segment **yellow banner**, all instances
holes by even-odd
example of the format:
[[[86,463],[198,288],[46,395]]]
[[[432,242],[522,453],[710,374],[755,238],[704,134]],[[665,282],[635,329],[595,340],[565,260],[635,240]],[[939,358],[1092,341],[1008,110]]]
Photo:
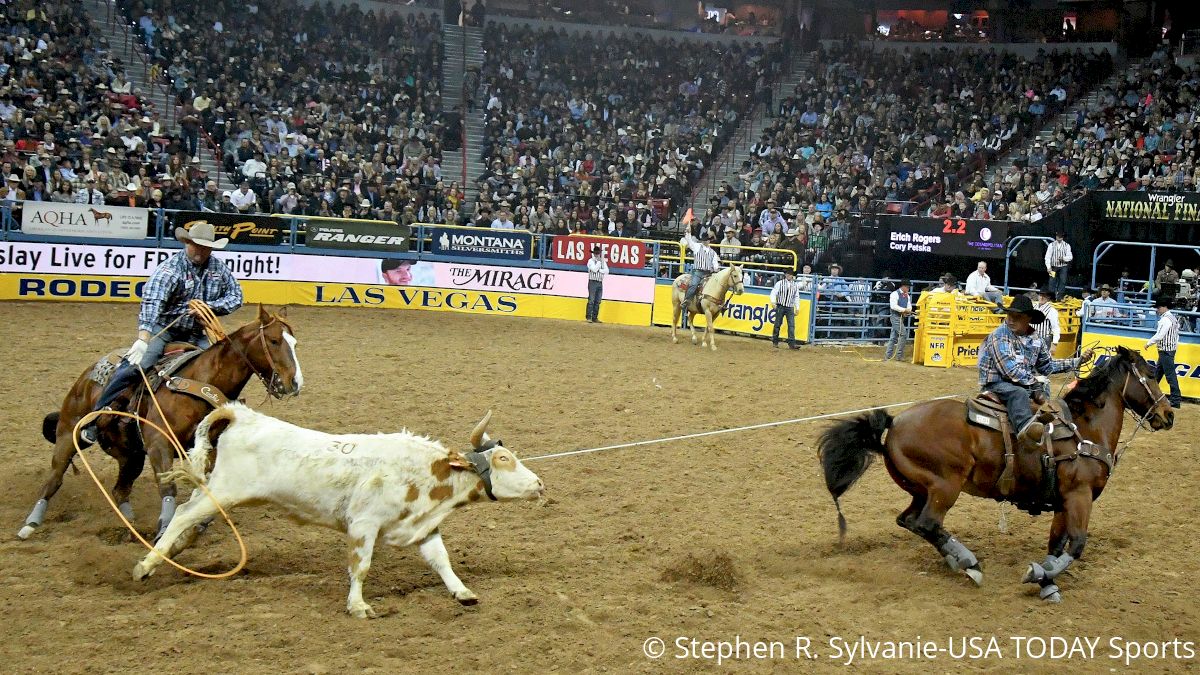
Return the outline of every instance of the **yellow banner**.
[[[587,299],[489,291],[455,290],[424,287],[282,281],[242,280],[241,284],[247,303],[427,310],[575,320],[583,321]],[[0,300],[95,302],[139,302],[145,278],[140,277],[22,274],[0,274]],[[607,323],[643,326],[650,325],[651,304],[607,300],[602,302],[599,319]]]
[[[1176,369],[1182,396],[1187,398],[1200,399],[1200,344],[1181,341],[1175,356]],[[1144,348],[1145,342],[1149,337],[1149,333],[1144,337],[1116,335],[1088,330],[1083,333],[1081,340],[1082,344],[1089,347],[1113,347],[1122,346],[1140,352],[1149,361],[1156,361],[1158,352],[1155,347]],[[1165,394],[1169,391],[1164,377],[1158,384]],[[1102,355],[1093,365],[1099,365],[1108,355]],[[1085,369],[1084,374],[1088,373],[1091,369]]]
[[[770,337],[773,331],[774,309],[771,305],[768,294],[749,292],[731,296],[725,313],[716,319],[715,329],[740,334]],[[658,284],[655,288],[653,312],[653,321],[655,325],[670,326],[672,319],[672,286],[668,284]],[[796,308],[795,327],[795,338],[799,341],[808,341],[811,310],[811,300],[802,298]],[[780,339],[786,339],[786,321],[780,327]],[[706,322],[703,316],[697,316],[696,326],[705,326]]]

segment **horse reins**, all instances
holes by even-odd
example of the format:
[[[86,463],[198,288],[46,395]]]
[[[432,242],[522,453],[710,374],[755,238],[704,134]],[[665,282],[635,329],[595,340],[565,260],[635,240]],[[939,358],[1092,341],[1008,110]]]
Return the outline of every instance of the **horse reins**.
[[[229,344],[234,352],[238,354],[251,370],[260,380],[270,396],[281,398],[277,391],[278,372],[265,338],[265,329],[275,323],[279,319],[273,315],[268,323],[260,323],[257,336],[269,364],[270,379],[263,375],[242,349],[229,340]],[[215,344],[228,338],[219,319],[207,304],[198,300],[190,300],[187,307],[196,313],[196,317],[204,330],[211,343]]]

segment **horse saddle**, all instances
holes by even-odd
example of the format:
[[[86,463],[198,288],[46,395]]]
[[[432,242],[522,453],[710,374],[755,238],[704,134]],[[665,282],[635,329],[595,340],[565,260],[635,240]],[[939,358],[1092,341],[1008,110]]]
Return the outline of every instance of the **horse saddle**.
[[[1018,445],[1004,403],[991,392],[981,392],[967,400],[967,420],[971,423],[1000,432],[1003,440],[1005,449],[1001,474],[996,483],[1003,497],[1012,497],[1016,481],[1017,462],[1015,450]],[[1050,433],[1042,437],[1042,471],[1036,496],[1013,501],[1018,507],[1035,515],[1042,511],[1055,509],[1055,481],[1054,460],[1051,454],[1053,441],[1076,438],[1076,433],[1067,404],[1060,399],[1052,399],[1047,407],[1054,410],[1053,420],[1039,419],[1044,422],[1052,422],[1046,426]],[[1038,414],[1040,406],[1031,402],[1032,413]]]
[[[981,392],[967,400],[967,419],[971,423],[1008,434],[1017,431],[1011,429],[1005,404],[991,392]],[[1065,402],[1059,399],[1051,401],[1059,412],[1055,422],[1051,440],[1061,440],[1074,437],[1069,410]],[[1037,403],[1031,403],[1031,411],[1036,413],[1039,407]]]
[[[154,368],[146,373],[152,390],[156,390],[168,378],[193,359],[204,352],[200,348],[189,343],[175,342],[168,344],[161,359],[157,362]],[[110,352],[100,359],[89,373],[89,378],[101,387],[106,386],[122,362],[127,349],[118,349]]]

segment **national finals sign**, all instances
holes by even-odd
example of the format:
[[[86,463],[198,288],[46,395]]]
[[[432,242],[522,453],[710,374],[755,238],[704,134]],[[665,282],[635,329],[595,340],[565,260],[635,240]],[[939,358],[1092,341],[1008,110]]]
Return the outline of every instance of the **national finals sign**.
[[[1106,192],[1096,193],[1102,207],[1103,218],[1111,220],[1200,223],[1200,199],[1194,194],[1130,191],[1128,192]]]
[[[1008,223],[1004,221],[972,220],[957,218],[926,218],[906,216],[883,216],[878,220],[888,228],[888,250],[899,254],[923,254],[945,256],[960,256],[990,258],[1003,258],[1008,234]]]

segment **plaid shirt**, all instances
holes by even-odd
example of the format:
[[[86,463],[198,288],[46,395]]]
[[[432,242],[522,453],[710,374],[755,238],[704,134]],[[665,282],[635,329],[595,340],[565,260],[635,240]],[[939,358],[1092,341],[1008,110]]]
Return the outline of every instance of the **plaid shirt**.
[[[1078,366],[1079,359],[1052,359],[1047,343],[1035,336],[1022,338],[1013,333],[1005,322],[988,336],[980,346],[978,363],[979,373],[979,383],[982,388],[998,382],[1007,382],[1027,387],[1035,384],[1035,376],[1039,374],[1046,375],[1068,371]]]
[[[173,329],[195,332],[198,328],[195,319],[187,314],[187,303],[194,298],[207,303],[218,316],[230,314],[242,305],[243,296],[239,283],[224,263],[215,257],[210,257],[205,269],[197,268],[187,257],[185,251],[180,251],[157,267],[144,287],[138,326],[139,330],[157,332],[180,316]]]

